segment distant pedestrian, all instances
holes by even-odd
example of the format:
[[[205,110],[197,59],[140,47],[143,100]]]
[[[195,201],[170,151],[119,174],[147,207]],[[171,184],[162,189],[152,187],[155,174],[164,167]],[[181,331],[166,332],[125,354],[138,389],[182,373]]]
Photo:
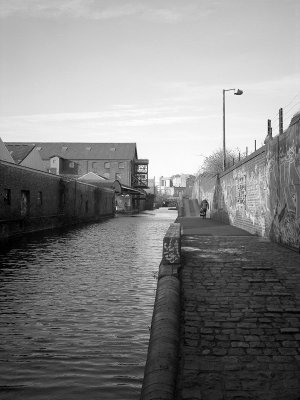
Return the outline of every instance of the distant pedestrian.
[[[209,210],[209,204],[207,200],[205,199],[201,201],[200,206],[200,216],[203,216],[201,217],[206,218],[206,213],[208,208]]]

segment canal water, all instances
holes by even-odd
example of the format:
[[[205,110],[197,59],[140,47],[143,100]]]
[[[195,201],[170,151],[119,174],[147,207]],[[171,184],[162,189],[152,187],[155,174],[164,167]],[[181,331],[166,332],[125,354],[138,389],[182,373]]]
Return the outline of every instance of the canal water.
[[[14,243],[12,248],[0,251],[0,399],[5,400],[82,400],[130,400],[139,399],[148,347],[149,333],[157,283],[156,279],[161,258],[163,237],[169,226],[177,216],[176,211],[161,209],[132,216],[121,216],[99,223],[62,231],[39,234]]]

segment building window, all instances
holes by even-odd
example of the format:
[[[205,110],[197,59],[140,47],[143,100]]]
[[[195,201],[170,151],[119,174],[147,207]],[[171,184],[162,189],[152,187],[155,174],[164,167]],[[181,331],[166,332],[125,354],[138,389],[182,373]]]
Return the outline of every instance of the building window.
[[[87,147],[86,148],[87,151],[91,151],[91,147],[89,146]]]
[[[25,217],[25,216],[29,215],[30,207],[30,191],[24,190],[22,190],[21,193],[21,216]]]
[[[63,152],[67,151],[68,147],[66,146],[62,146],[62,150]]]
[[[104,168],[107,169],[111,168],[110,167],[110,162],[105,162],[104,164]]]
[[[4,189],[4,204],[9,205],[11,205],[11,189]]]
[[[116,149],[115,147],[111,147],[110,150],[111,151],[113,152],[117,150]]]
[[[69,166],[70,168],[74,168],[74,162],[69,162]]]
[[[40,206],[42,206],[43,202],[43,198],[42,193],[40,190],[37,195],[37,204]]]
[[[119,169],[124,169],[124,162],[119,162]]]
[[[147,173],[148,169],[148,165],[144,164],[146,165],[142,164],[140,164],[136,166],[136,171],[139,173]]]

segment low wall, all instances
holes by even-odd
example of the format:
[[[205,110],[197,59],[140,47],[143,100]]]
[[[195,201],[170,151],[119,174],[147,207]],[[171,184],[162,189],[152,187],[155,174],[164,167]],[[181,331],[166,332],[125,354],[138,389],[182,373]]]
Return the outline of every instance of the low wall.
[[[205,198],[209,201],[211,218],[218,219],[256,234],[299,250],[300,245],[300,121],[299,114],[292,119],[288,129],[284,133],[269,140],[266,145],[259,149],[242,161],[219,175],[199,175],[195,182],[192,196],[200,201]]]
[[[115,209],[114,191],[110,189],[96,187],[92,185],[83,183],[58,176],[5,162],[0,162],[0,240],[19,234],[63,226],[73,224],[98,220],[105,217],[113,216]]]
[[[163,257],[159,269],[158,282],[154,307],[148,351],[140,400],[174,400],[176,384],[178,361],[180,318],[180,283],[178,277],[178,271],[180,267],[180,223],[172,223],[164,238],[163,245]]]

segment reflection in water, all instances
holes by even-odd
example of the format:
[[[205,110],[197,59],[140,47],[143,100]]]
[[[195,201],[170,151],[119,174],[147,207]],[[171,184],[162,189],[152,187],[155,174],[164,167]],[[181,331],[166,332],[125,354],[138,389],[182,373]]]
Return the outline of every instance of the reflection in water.
[[[114,399],[131,400],[139,398],[147,350],[156,284],[153,275],[157,273],[162,251],[162,239],[170,223],[176,219],[176,212],[161,209],[134,217],[120,217],[98,224],[94,224],[58,233],[39,234],[38,238],[31,237],[7,251],[0,254],[0,346],[1,361],[0,368],[1,380],[0,399],[30,399],[73,400]]]

